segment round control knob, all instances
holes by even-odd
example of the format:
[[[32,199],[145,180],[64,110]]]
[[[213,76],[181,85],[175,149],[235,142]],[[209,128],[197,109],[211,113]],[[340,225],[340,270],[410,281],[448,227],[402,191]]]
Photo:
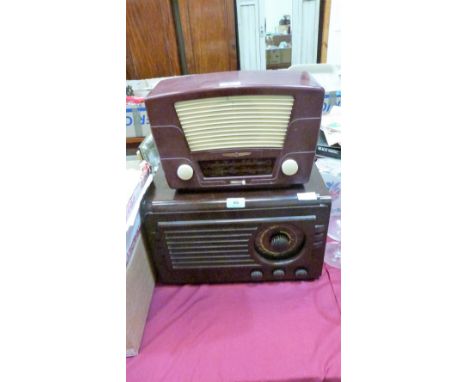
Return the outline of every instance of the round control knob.
[[[184,164],[183,164],[179,166],[177,170],[177,176],[182,180],[189,180],[192,178],[193,174],[193,169],[190,165]]]
[[[273,276],[278,279],[280,279],[284,277],[285,275],[285,271],[282,269],[277,269],[273,271]]]
[[[293,159],[288,159],[284,161],[281,166],[281,169],[284,174],[288,176],[291,176],[296,174],[298,170],[298,163]]]
[[[300,278],[302,279],[307,277],[308,275],[308,273],[306,269],[300,268],[295,271],[295,274],[296,278]]]
[[[260,271],[256,270],[251,272],[251,276],[252,280],[258,281],[256,280],[261,280],[263,276],[263,273]]]

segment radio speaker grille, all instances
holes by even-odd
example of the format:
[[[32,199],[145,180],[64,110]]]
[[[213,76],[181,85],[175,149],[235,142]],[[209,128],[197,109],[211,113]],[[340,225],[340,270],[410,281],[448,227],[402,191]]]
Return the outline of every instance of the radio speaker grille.
[[[237,148],[283,148],[284,141],[294,101],[293,95],[242,95],[234,96],[217,97],[175,102],[175,108],[191,152],[198,151]]]
[[[255,266],[256,264],[249,254],[249,241],[256,227],[232,227],[228,229],[224,228],[207,229],[185,229],[165,231],[165,237],[172,268],[177,269],[204,268],[217,267],[248,266]]]

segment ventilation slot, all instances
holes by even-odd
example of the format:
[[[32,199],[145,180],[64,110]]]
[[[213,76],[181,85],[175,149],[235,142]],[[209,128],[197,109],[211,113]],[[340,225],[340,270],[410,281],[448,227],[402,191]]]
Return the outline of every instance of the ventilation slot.
[[[176,102],[175,107],[177,114],[191,151],[197,151],[236,148],[282,148],[291,114],[294,98],[288,95],[252,95],[250,96],[232,96],[209,98]]]
[[[171,230],[165,232],[165,238],[172,269],[208,268],[215,267],[250,266],[256,266],[255,261],[250,257],[248,245],[253,232],[257,229],[254,227],[242,227],[242,228],[220,229],[222,230],[208,229],[189,229]]]

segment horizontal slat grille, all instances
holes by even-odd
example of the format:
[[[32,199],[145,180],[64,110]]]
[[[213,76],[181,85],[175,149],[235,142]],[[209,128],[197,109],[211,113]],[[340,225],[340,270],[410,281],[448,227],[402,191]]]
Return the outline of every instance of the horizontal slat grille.
[[[256,227],[235,227],[227,229],[185,229],[169,230],[165,231],[165,240],[168,250],[172,269],[206,268],[215,267],[228,267],[236,265],[255,266],[256,264],[249,254],[248,245],[253,232],[256,230]]]
[[[288,95],[252,95],[250,96],[234,96],[218,97],[176,102],[175,107],[177,114],[191,151],[198,151],[220,149],[258,147],[265,148],[282,148],[291,114],[294,98]]]

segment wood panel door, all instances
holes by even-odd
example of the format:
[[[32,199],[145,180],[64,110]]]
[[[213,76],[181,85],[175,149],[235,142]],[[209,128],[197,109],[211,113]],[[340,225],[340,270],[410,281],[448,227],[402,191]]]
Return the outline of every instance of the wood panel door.
[[[171,0],[127,0],[126,31],[126,44],[127,52],[126,56],[127,70],[127,79],[141,79],[165,76],[177,75],[181,74],[175,27],[171,5]]]
[[[215,72],[222,71],[237,70],[237,58],[234,4],[234,0],[178,0],[181,27],[183,35],[184,50],[185,56],[187,74]]]

